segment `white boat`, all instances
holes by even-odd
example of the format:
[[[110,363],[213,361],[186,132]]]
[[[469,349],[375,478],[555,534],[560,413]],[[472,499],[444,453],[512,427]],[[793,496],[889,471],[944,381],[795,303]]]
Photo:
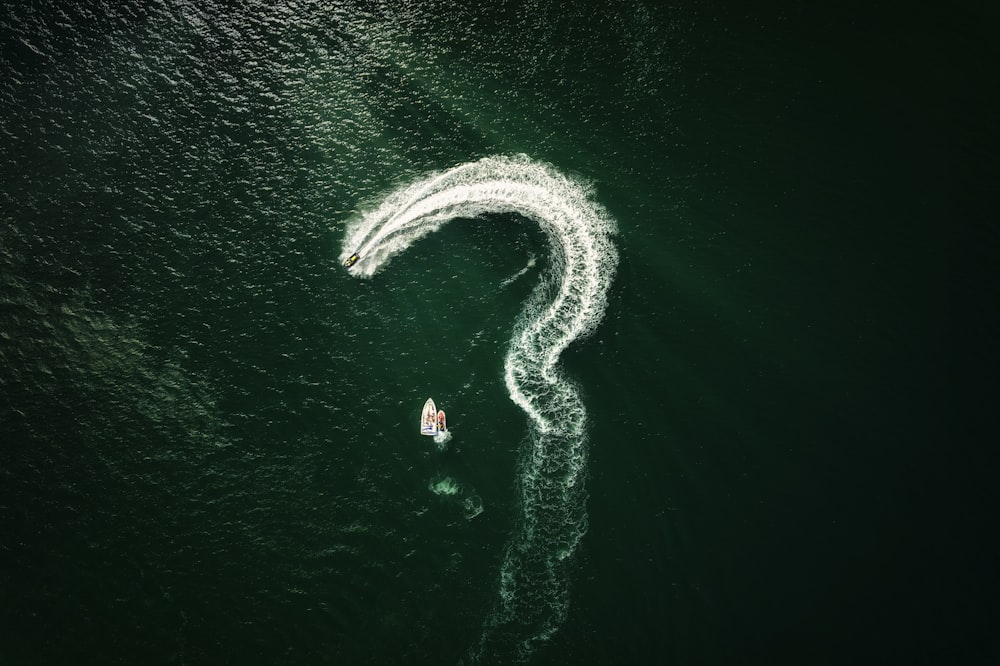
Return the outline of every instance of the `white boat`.
[[[438,432],[438,427],[437,410],[433,399],[428,398],[423,408],[420,423],[420,432],[422,435],[435,436]]]

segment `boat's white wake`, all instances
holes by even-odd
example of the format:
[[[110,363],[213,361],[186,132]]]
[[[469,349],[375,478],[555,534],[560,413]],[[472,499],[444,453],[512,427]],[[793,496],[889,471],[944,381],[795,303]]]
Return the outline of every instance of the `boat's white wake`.
[[[349,226],[342,249],[341,263],[356,252],[361,258],[348,270],[357,277],[370,277],[399,252],[452,219],[513,212],[537,222],[548,237],[551,254],[549,265],[517,322],[505,360],[504,379],[511,398],[529,415],[532,426],[519,462],[518,485],[521,515],[501,565],[498,603],[484,623],[483,637],[470,654],[470,659],[502,662],[526,659],[538,642],[547,639],[564,620],[568,607],[569,560],[587,527],[583,484],[586,461],[585,432],[586,411],[575,387],[556,367],[561,352],[576,338],[593,330],[604,314],[607,292],[617,264],[617,253],[610,238],[616,227],[604,209],[590,198],[591,188],[525,156],[489,157],[434,174],[388,195],[380,206]]]
[[[532,268],[536,265],[536,258],[533,254],[529,256],[526,266],[510,277],[506,278],[501,282],[501,286],[507,286],[515,281],[527,273]]]
[[[448,442],[451,440],[452,436],[451,432],[446,430],[447,431],[439,431],[435,436],[434,434],[433,440],[437,446],[439,451],[444,451],[447,447]]]

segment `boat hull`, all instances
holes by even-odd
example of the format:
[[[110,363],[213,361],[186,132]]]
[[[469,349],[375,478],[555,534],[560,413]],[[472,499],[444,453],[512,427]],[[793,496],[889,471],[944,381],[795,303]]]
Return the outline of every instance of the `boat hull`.
[[[431,398],[428,398],[422,411],[420,422],[420,434],[429,436],[433,436],[438,433],[437,412],[435,404]]]

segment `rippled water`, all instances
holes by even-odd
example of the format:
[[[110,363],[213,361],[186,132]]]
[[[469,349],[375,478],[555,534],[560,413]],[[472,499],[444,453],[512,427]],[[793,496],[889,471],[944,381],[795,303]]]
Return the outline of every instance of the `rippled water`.
[[[892,13],[848,10],[730,11],[712,4],[367,2],[200,3],[176,1],[145,3],[20,3],[0,10],[0,537],[0,663],[617,663],[988,662],[997,655],[985,619],[996,606],[990,591],[995,550],[984,536],[988,459],[979,445],[990,404],[955,349],[992,349],[961,314],[987,280],[996,234],[947,225],[984,218],[973,197],[989,191],[995,128],[978,118],[994,50],[976,11]],[[565,261],[530,208],[450,210],[464,219],[418,241],[370,280],[357,280],[340,265],[355,223],[395,190],[489,155],[523,155],[576,183],[617,225],[618,268],[601,312],[558,358],[560,375],[582,407],[566,447],[546,448],[542,461],[588,462],[567,498],[529,480],[531,446],[543,428],[510,397],[507,349]],[[439,446],[416,433],[420,406],[431,395],[446,412],[453,439]],[[526,515],[569,544],[554,576],[545,573],[556,543],[531,541]],[[996,354],[985,350],[976,367],[996,367]]]

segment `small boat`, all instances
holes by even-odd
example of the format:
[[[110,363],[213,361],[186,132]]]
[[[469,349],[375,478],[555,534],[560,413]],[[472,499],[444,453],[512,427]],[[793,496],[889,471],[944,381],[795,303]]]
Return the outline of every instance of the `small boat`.
[[[354,265],[360,258],[357,252],[354,252],[344,263],[344,267],[348,268]]]
[[[446,419],[445,411],[441,410],[437,414],[437,423],[439,432],[447,432]]]
[[[420,423],[420,434],[424,435],[433,436],[438,433],[438,413],[433,399],[428,398],[423,408]]]

